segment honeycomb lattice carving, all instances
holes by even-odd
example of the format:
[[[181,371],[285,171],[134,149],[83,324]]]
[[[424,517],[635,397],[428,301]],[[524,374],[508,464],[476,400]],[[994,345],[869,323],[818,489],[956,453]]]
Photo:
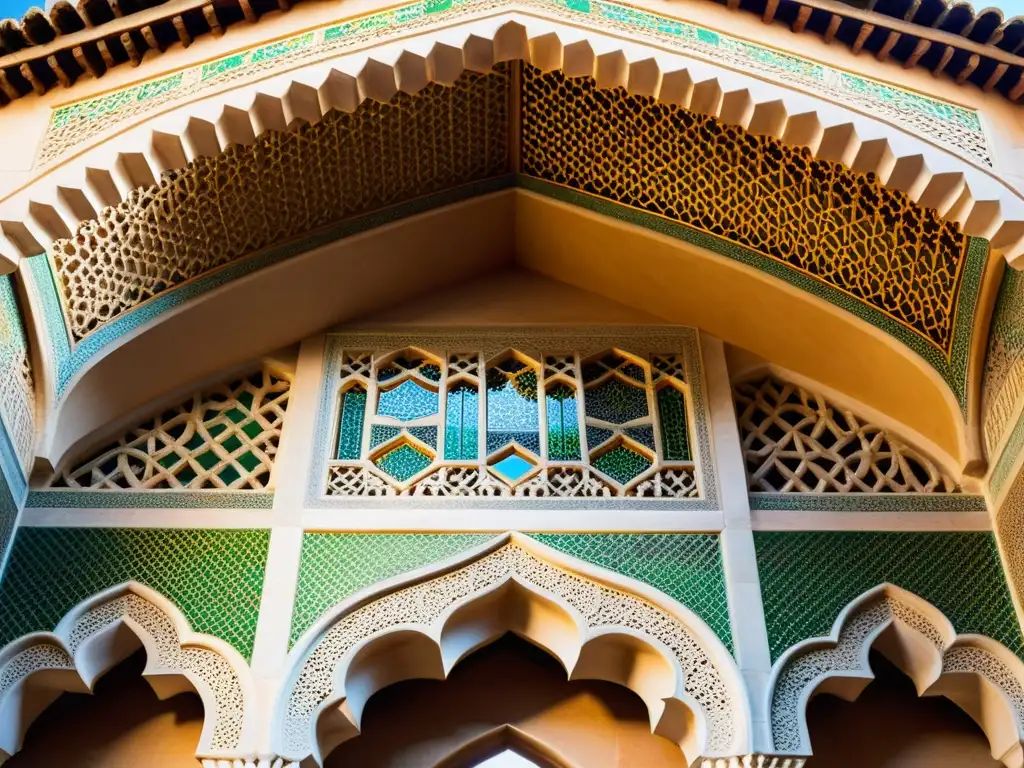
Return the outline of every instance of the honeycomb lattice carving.
[[[348,650],[364,639],[397,626],[429,627],[453,604],[514,577],[538,587],[565,601],[583,617],[588,627],[623,626],[649,635],[665,645],[681,664],[685,690],[703,710],[707,723],[707,750],[720,753],[729,749],[733,742],[737,709],[741,709],[712,660],[683,624],[651,603],[543,562],[515,544],[509,544],[475,562],[431,580],[388,594],[339,618],[315,644],[303,662],[288,697],[282,730],[284,748],[278,751],[294,757],[311,754],[311,718],[322,703],[332,696],[335,669]]]
[[[543,72],[527,65],[523,78],[522,170],[525,174],[656,214],[778,261],[874,307],[948,354],[953,339],[954,311],[968,241],[954,223],[943,221],[936,212],[913,203],[905,194],[882,188],[873,177],[857,174],[837,163],[812,159],[809,151],[792,149],[772,137],[751,135],[741,128],[648,97],[628,94],[624,89],[599,90],[593,78],[568,78],[559,71]]]
[[[960,489],[931,459],[901,441],[898,437],[815,394],[771,376],[739,384],[733,389],[750,490],[772,492],[907,493],[956,492]]]
[[[192,278],[254,252],[291,239],[337,221],[509,171],[507,146],[509,75],[504,70],[483,74],[465,72],[452,88],[432,83],[413,96],[400,92],[387,104],[367,100],[351,113],[331,111],[320,122],[287,132],[267,131],[251,147],[236,144],[217,156],[198,158],[183,169],[165,173],[158,185],[132,192],[124,202],[103,211],[99,218],[81,223],[73,239],[57,239],[50,248],[57,280],[64,299],[72,336],[76,341],[132,308]]]
[[[897,598],[883,594],[862,606],[845,620],[835,646],[808,650],[789,659],[779,674],[772,692],[771,723],[774,749],[779,752],[799,754],[808,750],[810,745],[804,744],[801,729],[803,697],[808,694],[808,688],[817,684],[823,675],[871,672],[862,666],[864,647],[880,629],[897,620],[925,637],[942,657],[942,672],[974,672],[986,678],[1005,693],[1019,722],[1024,722],[1024,692],[1019,681],[1000,659],[987,650],[974,646],[953,646],[947,650],[947,640],[931,620],[914,608]]]
[[[289,397],[290,381],[267,369],[206,392],[198,393],[175,408],[164,411],[120,436],[116,443],[84,461],[76,462],[55,477],[51,487],[84,489],[210,489],[256,490],[268,487],[277,452]]]

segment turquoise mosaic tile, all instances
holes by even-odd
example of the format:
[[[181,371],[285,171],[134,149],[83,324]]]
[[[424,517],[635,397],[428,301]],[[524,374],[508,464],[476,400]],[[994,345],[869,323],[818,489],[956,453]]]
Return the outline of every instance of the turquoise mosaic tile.
[[[841,610],[853,599],[885,581],[897,585],[931,602],[951,621],[957,633],[976,633],[990,636],[1024,659],[1024,643],[992,533],[985,532],[958,533],[862,532],[754,532],[754,537],[772,660],[797,643],[810,638],[827,635]]]
[[[493,534],[354,534],[306,533],[303,538],[302,553],[295,606],[292,619],[291,643],[293,643],[330,608],[356,592],[378,582],[454,556],[458,553],[481,545],[494,538]]]
[[[711,534],[565,534],[535,533],[531,537],[566,554],[641,581],[663,592],[684,605],[701,617],[732,652],[733,646],[719,536]]]
[[[247,659],[252,652],[269,544],[269,530],[41,528],[21,528],[18,533],[0,589],[0,647],[29,632],[53,630],[66,612],[83,600],[103,590],[132,579],[144,584],[172,600],[181,610],[195,631],[216,636],[233,645]]]
[[[732,645],[721,553],[718,536],[698,534],[531,534],[536,540],[566,554],[639,580],[664,592],[701,616],[731,650]],[[377,582],[448,558],[494,539],[492,534],[353,534],[307,533],[304,537],[297,600],[292,622],[293,643],[330,608],[356,592]]]

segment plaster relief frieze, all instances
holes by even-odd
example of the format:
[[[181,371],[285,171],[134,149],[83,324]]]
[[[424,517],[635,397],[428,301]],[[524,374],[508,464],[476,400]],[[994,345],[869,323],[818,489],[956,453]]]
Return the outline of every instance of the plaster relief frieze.
[[[912,134],[922,134],[981,165],[991,166],[991,156],[978,114],[974,110],[880,82],[784,52],[621,3],[598,0],[422,0],[300,34],[106,94],[55,109],[36,161],[45,165],[81,143],[128,120],[142,117],[165,105],[178,103],[230,84],[248,82],[307,63],[417,33],[500,12],[523,10],[616,34],[785,83],[871,114],[886,117]]]

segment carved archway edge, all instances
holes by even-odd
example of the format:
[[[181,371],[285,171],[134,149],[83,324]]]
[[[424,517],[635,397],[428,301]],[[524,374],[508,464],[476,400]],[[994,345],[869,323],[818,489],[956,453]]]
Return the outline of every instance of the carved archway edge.
[[[612,635],[643,644],[673,670],[672,691],[657,693],[667,705],[662,712],[652,711],[650,689],[640,693],[651,711],[652,731],[659,732],[659,716],[679,703],[694,715],[695,733],[679,744],[692,762],[703,756],[708,767],[731,766],[735,755],[750,755],[752,734],[748,697],[736,661],[711,628],[692,611],[648,585],[567,556],[522,534],[508,533],[448,560],[372,586],[346,599],[309,628],[292,649],[272,717],[271,752],[298,763],[310,756],[322,763],[318,727],[323,719],[347,718],[348,734],[331,744],[357,734],[362,705],[346,699],[346,684],[366,658],[400,638],[414,638],[420,653],[432,643],[440,667],[434,676],[443,679],[459,659],[508,630],[504,625],[493,634],[468,646],[457,639],[460,612],[507,589],[522,589],[574,622],[577,635],[574,648],[550,644],[529,632],[522,633],[557,657],[570,672],[592,642],[600,642]],[[614,680],[631,687],[630,681]]]
[[[712,630],[690,610],[641,582],[581,562],[520,534],[508,533],[452,558],[371,586],[334,607],[303,635],[291,652],[275,709],[270,746],[258,733],[257,697],[248,664],[234,648],[218,638],[193,632],[186,618],[171,601],[145,585],[130,581],[103,591],[70,609],[54,631],[25,635],[0,650],[0,764],[18,748],[25,728],[61,691],[89,691],[97,679],[131,650],[116,638],[121,627],[130,630],[147,651],[145,674],[159,695],[171,695],[192,686],[202,697],[206,714],[198,752],[206,768],[289,768],[308,756],[289,754],[284,736],[289,704],[301,673],[326,636],[350,617],[393,596],[415,596],[414,589],[466,573],[468,567],[505,553],[553,570],[569,584],[589,583],[595,596],[609,595],[683,625],[696,647],[708,655],[732,704],[728,719],[736,725],[733,741],[716,754],[710,749],[698,762],[702,768],[799,768],[810,753],[805,714],[810,697],[828,680],[853,681],[852,698],[872,679],[867,653],[882,633],[891,627],[903,633],[904,647],[913,646],[910,673],[921,695],[946,695],[961,706],[956,688],[942,683],[955,675],[984,679],[1002,705],[1002,720],[978,721],[990,740],[994,756],[1013,768],[1024,763],[1024,663],[1005,646],[983,635],[957,634],[948,619],[931,603],[892,584],[881,584],[848,603],[827,635],[798,643],[781,656],[773,668],[764,709],[770,717],[772,755],[750,753],[751,725],[748,698],[734,659]],[[511,567],[501,580],[477,581],[477,588],[438,611],[437,631],[460,609],[506,585],[533,586],[538,594],[559,603],[567,614],[580,613],[561,596],[531,583]],[[395,623],[350,644],[329,671],[332,689],[309,716],[307,736],[314,737],[315,718],[338,700],[339,672],[376,639],[418,628],[411,623]],[[26,687],[37,673],[49,675],[49,697],[31,713],[29,722],[12,724],[12,707],[25,705]],[[580,647],[616,628],[643,640],[663,654],[672,653],[664,643],[628,626],[634,618],[625,613],[623,625],[588,626]],[[778,695],[800,663],[834,653],[817,674],[804,675],[788,695]],[[698,698],[681,691],[677,700],[700,709]],[[783,705],[796,709],[796,731]],[[705,718],[704,735],[713,738],[705,712],[696,712]],[[678,657],[675,666],[677,682],[683,683]]]
[[[143,675],[161,698],[194,689],[204,702],[204,721],[197,753],[202,758],[234,757],[255,750],[257,695],[249,666],[239,652],[220,638],[194,632],[185,616],[172,601],[145,585],[131,581],[105,590],[81,602],[65,614],[53,632],[35,632],[16,639],[0,650],[0,764],[20,748],[25,731],[38,714],[63,692],[90,692],[98,679],[141,643],[148,657]],[[42,691],[33,691],[32,685],[36,677],[43,679]],[[126,642],[125,629],[134,635],[134,642]]]
[[[213,96],[205,94],[148,118],[137,128],[117,130],[70,161],[50,167],[0,205],[0,272],[15,270],[21,258],[42,253],[54,238],[72,237],[78,225],[160,179],[162,172],[180,169],[197,157],[218,155],[234,143],[250,144],[266,130],[285,131],[320,120],[330,109],[353,110],[366,98],[386,102],[400,90],[414,94],[432,82],[452,84],[464,70],[486,71],[501,61],[521,59],[545,70],[559,69],[571,76],[594,76],[602,88],[623,87],[630,93],[648,96],[713,116],[757,134],[773,136],[794,147],[806,147],[818,159],[834,161],[862,173],[873,173],[880,183],[961,224],[967,234],[987,238],[1012,261],[1024,254],[1024,197],[1005,182],[943,146],[921,139],[909,130],[799,91],[764,83],[751,74],[720,68],[652,47],[637,61],[637,43],[604,36],[601,30],[580,30],[530,8],[432,31],[412,40],[383,40],[374,48],[343,53],[331,62],[311,64]]]
[[[886,630],[898,632],[902,659],[892,659],[914,682],[919,695],[945,695],[968,713],[987,735],[993,756],[1010,768],[1024,767],[1024,662],[1009,649],[990,637],[974,634],[957,634],[950,620],[930,602],[891,583],[882,583],[854,599],[840,613],[827,636],[812,638],[793,645],[775,662],[770,679],[764,711],[768,713],[772,751],[808,757],[812,754],[806,718],[808,702],[820,688],[852,700],[874,679],[869,662],[869,652]],[[998,701],[997,712],[983,706],[972,707],[970,694],[966,696],[956,680],[966,678],[984,681],[996,695],[987,702]]]

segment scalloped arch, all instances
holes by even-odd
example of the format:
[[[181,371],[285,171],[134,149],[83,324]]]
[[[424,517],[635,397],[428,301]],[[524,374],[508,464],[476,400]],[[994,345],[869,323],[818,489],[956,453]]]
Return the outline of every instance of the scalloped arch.
[[[571,76],[594,76],[601,88],[619,87],[709,115],[757,134],[775,137],[794,147],[807,147],[816,158],[838,162],[858,172],[875,174],[882,184],[962,225],[966,233],[988,239],[1012,261],[1024,254],[1024,197],[968,153],[952,151],[937,137],[924,138],[896,118],[879,119],[866,110],[854,112],[836,95],[831,100],[651,47],[606,36],[599,31],[566,26],[556,14],[531,8],[529,17],[514,12],[438,30],[404,41],[382,41],[376,48],[316,63],[211,97],[200,92],[194,101],[153,116],[127,131],[123,124],[69,161],[45,166],[40,175],[0,205],[0,259],[13,269],[21,257],[42,253],[54,239],[72,236],[79,224],[129,197],[134,190],[154,185],[164,172],[181,169],[197,157],[218,155],[235,143],[249,145],[266,131],[289,131],[306,122],[315,123],[330,109],[352,111],[365,99],[387,102],[398,90],[414,94],[432,82],[451,85],[464,70],[486,71],[498,62],[519,58],[545,70],[559,69]]]
[[[64,691],[89,692],[98,678],[142,644],[148,657],[143,675],[162,699],[188,689],[197,691],[204,705],[204,722],[197,751],[197,757],[233,757],[254,748],[256,694],[248,665],[236,650],[218,638],[193,632],[182,612],[165,596],[138,582],[127,582],[82,601],[65,615],[53,632],[34,633],[21,637],[0,650],[0,762],[20,749],[24,735],[35,718]]]
[[[677,743],[691,763],[699,757],[725,757],[750,752],[751,727],[746,691],[736,663],[712,630],[690,610],[646,585],[573,559],[518,533],[502,535],[475,551],[363,591],[330,610],[294,647],[275,709],[272,743],[275,753],[298,763],[312,755],[319,764],[336,744],[357,734],[363,705],[376,690],[409,677],[443,679],[463,656],[511,631],[545,649],[562,663],[571,677],[606,679],[632,688],[647,704],[653,731]]]
[[[982,635],[958,635],[947,618],[930,602],[887,582],[872,589],[850,602],[839,614],[828,636],[808,639],[787,650],[773,668],[766,702],[774,751],[809,757],[812,753],[806,718],[807,704],[816,693],[829,692],[853,701],[874,678],[867,656],[875,645],[913,680],[919,695],[945,695],[971,716],[988,737],[992,755],[1010,768],[1024,766],[1024,663],[1000,643]]]

